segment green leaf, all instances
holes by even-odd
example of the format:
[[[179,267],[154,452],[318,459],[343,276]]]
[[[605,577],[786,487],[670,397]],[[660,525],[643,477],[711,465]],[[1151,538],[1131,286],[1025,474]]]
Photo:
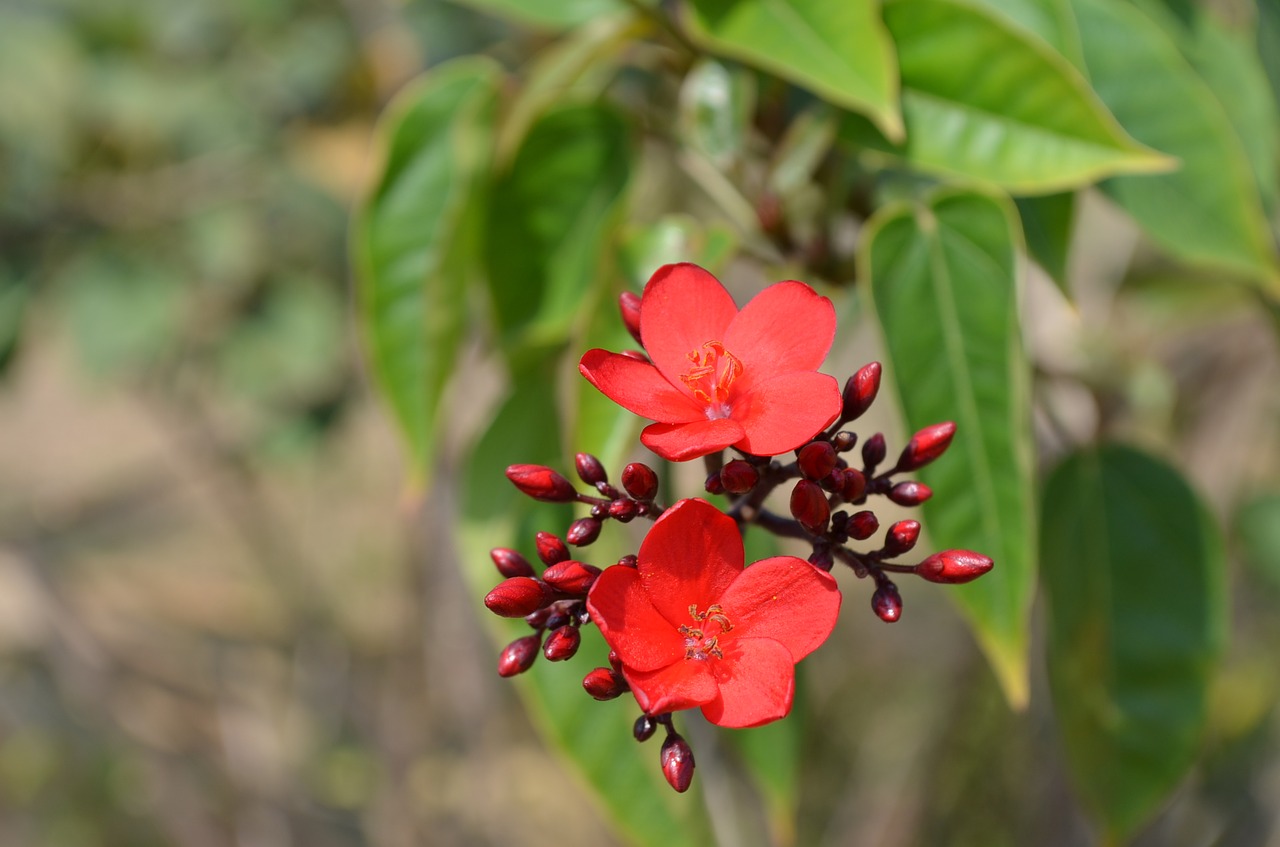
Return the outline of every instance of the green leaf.
[[[1261,575],[1270,580],[1273,585],[1280,589],[1280,491],[1273,491],[1253,497],[1236,512],[1234,526],[1243,559]]]
[[[901,139],[902,123],[897,106],[897,83],[892,44],[879,18],[879,5],[871,0],[691,0],[687,8],[694,37],[716,53],[745,62],[808,89],[831,103],[864,114],[890,139]]]
[[[1162,462],[1128,447],[1108,445],[1070,455],[1050,476],[1043,495],[1041,556],[1049,616],[1048,651],[1051,688],[1064,749],[1077,790],[1115,842],[1125,840],[1152,815],[1194,761],[1206,720],[1207,688],[1225,633],[1224,555],[1217,530],[1180,473]]]
[[[683,81],[680,94],[679,131],[685,143],[703,154],[718,167],[726,168],[744,151],[756,103],[755,78],[743,69],[705,58],[695,64]]]
[[[1209,89],[1178,52],[1176,45],[1155,22],[1131,5],[1090,0],[1073,0],[1088,72],[1098,94],[1133,136],[1178,158],[1182,167],[1167,174],[1117,177],[1102,184],[1106,193],[1128,212],[1159,245],[1181,259],[1226,269],[1271,286],[1277,285],[1275,260],[1263,211],[1245,153],[1222,108]]]
[[[1028,248],[1033,258],[1049,274],[1062,290],[1066,290],[1067,263],[1074,226],[1075,194],[1069,192],[1035,197],[1017,198],[1016,202]]]
[[[710,843],[711,837],[697,779],[688,794],[678,795],[664,781],[657,761],[660,739],[637,745],[631,727],[640,710],[630,696],[604,703],[595,701],[582,690],[582,678],[592,667],[604,665],[608,649],[593,627],[585,627],[580,651],[571,661],[554,663],[539,660],[531,670],[512,681],[539,729],[569,763],[581,772],[592,797],[628,838],[639,845]],[[545,358],[525,363],[514,377],[513,391],[474,450],[467,468],[461,534],[464,568],[479,612],[490,625],[495,657],[504,644],[530,631],[522,622],[501,621],[485,611],[478,600],[499,580],[487,554],[496,545],[530,550],[535,530],[562,532],[572,517],[564,506],[536,503],[518,494],[502,475],[506,465],[519,462],[542,463],[570,474],[571,462],[562,456],[553,385],[558,362]]]
[[[611,109],[596,105],[564,107],[547,113],[534,124],[510,166],[493,187],[485,256],[498,326],[509,357],[518,358],[526,349],[563,343],[579,318],[579,306],[599,276],[602,257],[617,225],[617,211],[631,172],[629,129],[623,118]]]
[[[626,5],[620,0],[537,0],[533,3],[528,0],[454,0],[464,5],[518,22],[553,30],[564,30],[584,24],[615,11]]]
[[[859,256],[860,277],[869,280],[905,418],[911,428],[953,419],[958,429],[948,453],[919,473],[936,494],[924,504],[925,526],[937,549],[970,548],[993,557],[996,568],[974,583],[949,589],[975,632],[1011,704],[1027,703],[1028,614],[1034,586],[1034,524],[1028,366],[1021,343],[1012,209],[997,200],[973,193],[939,192],[926,205],[885,207],[871,220]]]
[[[464,291],[474,272],[478,184],[488,167],[500,70],[488,59],[469,58],[439,66],[401,94],[392,105],[381,131],[385,161],[377,187],[358,211],[353,229],[361,323],[369,361],[379,388],[409,448],[412,475],[419,485],[424,484],[434,455],[440,399],[450,376],[465,320]]]
[[[906,139],[895,145],[878,136],[865,121],[852,116],[842,129],[846,141],[903,159],[920,170],[1025,194],[1055,192],[1088,184],[1109,174],[1167,169],[1173,162],[1131,139],[1093,94],[1084,78],[1066,59],[995,12],[951,0],[897,0],[885,6],[885,21],[897,44],[901,66]]]
[[[631,229],[625,235],[622,247],[622,262],[625,273],[635,291],[641,291],[652,275],[660,267],[668,263],[693,262],[716,275],[724,268],[737,250],[737,240],[733,232],[717,221],[704,226],[687,215],[667,215],[653,224]]]
[[[999,13],[1005,20],[1038,37],[1077,66],[1081,65],[1079,38],[1069,0],[972,0],[976,4]]]

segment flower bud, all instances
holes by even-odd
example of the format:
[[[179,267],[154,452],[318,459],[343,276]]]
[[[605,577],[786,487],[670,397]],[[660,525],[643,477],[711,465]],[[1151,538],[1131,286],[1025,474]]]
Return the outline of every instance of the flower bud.
[[[571,482],[559,473],[545,466],[526,464],[510,465],[506,470],[506,477],[524,494],[538,500],[548,502],[570,502],[576,499],[577,493]]]
[[[568,624],[571,619],[570,615],[563,609],[555,606],[548,607],[550,613],[546,618],[544,622],[544,629],[553,631]]]
[[[881,377],[881,365],[876,361],[864,366],[848,379],[843,390],[843,407],[842,418],[846,421],[851,421],[861,416],[869,407],[875,399],[879,389]]]
[[[956,429],[954,422],[944,422],[927,427],[915,433],[900,455],[896,467],[900,471],[909,471],[917,469],[935,460],[949,447]]]
[[[484,599],[484,605],[497,615],[511,618],[524,617],[544,606],[550,598],[547,586],[542,582],[528,577],[519,576],[506,579],[489,592]]]
[[[966,550],[946,550],[932,555],[915,566],[914,573],[929,582],[952,584],[959,584],[971,581],[983,575],[993,567],[993,560],[979,553]]]
[[[618,498],[611,502],[608,509],[608,513],[610,517],[622,523],[626,523],[632,520],[638,513],[638,504],[633,500],[626,498]]]
[[[577,651],[581,642],[581,637],[578,627],[569,625],[563,625],[551,632],[543,646],[543,654],[549,661],[563,661],[572,657]]]
[[[814,482],[802,479],[797,482],[790,497],[790,509],[793,516],[807,531],[814,535],[819,535],[826,531],[830,510],[826,497],[821,488]]]
[[[875,534],[879,527],[879,523],[875,514],[867,509],[851,515],[848,521],[847,530],[850,536],[856,540],[865,540]]]
[[[893,486],[887,494],[888,498],[893,502],[902,506],[915,506],[921,504],[932,496],[932,492],[930,488],[922,483],[914,481],[904,481]]]
[[[803,446],[799,451],[797,461],[800,472],[808,479],[818,481],[823,479],[832,473],[836,466],[836,452],[833,446],[828,441],[813,441]]]
[[[619,295],[619,308],[623,322],[631,336],[639,343],[643,345],[640,333],[640,317],[641,297],[633,292],[627,291]]]
[[[526,559],[517,551],[506,548],[495,548],[489,552],[491,557],[500,573],[505,577],[515,577],[519,576],[530,577],[535,576],[535,571]]]
[[[881,620],[887,623],[894,623],[900,618],[902,610],[902,601],[896,586],[891,582],[886,581],[877,588],[872,597],[871,602],[872,609]]]
[[[894,523],[887,532],[884,547],[886,554],[891,557],[900,555],[910,550],[917,542],[921,526],[919,522],[914,520],[903,520]],[[547,579],[545,573],[543,579]]]
[[[662,771],[669,784],[678,792],[683,793],[690,787],[694,771],[694,759],[691,747],[679,734],[670,733],[664,741],[660,754]]]
[[[540,531],[535,535],[535,542],[538,555],[541,561],[547,565],[552,565],[570,558],[569,550],[562,539],[551,533]]]
[[[833,440],[833,446],[837,452],[846,452],[854,447],[857,441],[857,434],[851,431],[843,430],[836,434]]]
[[[506,646],[500,655],[498,663],[498,674],[503,677],[509,677],[522,673],[530,668],[538,656],[541,639],[540,634],[535,633],[518,639]]]
[[[638,556],[634,554],[629,554],[621,557],[616,564],[619,566],[635,568],[638,567]]]
[[[592,454],[586,453],[576,453],[575,458],[575,466],[580,479],[589,485],[596,486],[607,483],[607,474],[600,460]]]
[[[721,470],[719,475],[720,481],[725,491],[731,494],[742,494],[752,490],[759,481],[759,473],[755,466],[738,458],[727,463]]]
[[[824,545],[814,549],[808,559],[809,563],[822,570],[830,572],[834,565],[834,557],[830,548]]]
[[[714,495],[725,493],[725,487],[722,480],[720,471],[713,471],[707,477],[704,484],[704,488],[706,492]]]
[[[592,670],[583,678],[583,688],[595,699],[601,701],[613,700],[629,689],[624,679],[609,668],[600,667]]]
[[[887,449],[884,436],[880,433],[876,433],[864,443],[861,452],[864,466],[869,469],[873,469],[883,461],[887,453]]]
[[[648,740],[656,731],[658,724],[652,717],[643,714],[633,723],[633,735],[637,741],[642,742]]]
[[[610,666],[616,673],[621,674],[623,666],[620,657],[615,650],[609,650],[608,659]]]
[[[600,520],[592,517],[577,519],[571,524],[566,534],[566,539],[569,544],[579,547],[589,545],[598,538],[602,525]]]
[[[543,581],[555,589],[564,593],[574,595],[586,595],[600,574],[600,568],[574,560],[567,560],[551,566],[546,569],[542,576]]]
[[[859,470],[852,468],[847,468],[842,475],[842,482],[841,497],[847,502],[853,503],[862,499],[866,490],[866,476]]]
[[[656,496],[658,489],[658,479],[656,473],[646,465],[641,463],[630,463],[623,470],[621,479],[624,488],[631,497],[643,501],[650,501]]]

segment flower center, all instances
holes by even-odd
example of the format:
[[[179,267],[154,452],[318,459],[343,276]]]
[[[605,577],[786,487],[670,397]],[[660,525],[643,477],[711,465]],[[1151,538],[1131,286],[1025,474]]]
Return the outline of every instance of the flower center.
[[[707,417],[712,420],[730,418],[730,407],[728,402],[731,386],[743,369],[741,361],[727,350],[721,341],[708,341],[698,350],[691,351],[686,355],[692,365],[680,378],[692,391],[695,396],[707,404]]]
[[[706,660],[713,657],[718,659],[723,658],[723,653],[718,643],[719,636],[732,630],[733,626],[719,604],[711,604],[704,613],[698,611],[696,604],[689,605],[689,612],[695,625],[682,625],[677,629],[685,638],[685,659]]]

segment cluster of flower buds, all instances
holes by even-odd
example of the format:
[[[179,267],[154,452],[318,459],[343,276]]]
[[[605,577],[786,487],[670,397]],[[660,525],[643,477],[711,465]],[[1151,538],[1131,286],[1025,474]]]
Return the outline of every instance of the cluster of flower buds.
[[[859,577],[872,577],[876,586],[870,606],[881,621],[896,622],[902,614],[902,601],[896,586],[886,573],[910,573],[932,582],[961,583],[979,577],[993,566],[991,559],[971,551],[947,550],[911,566],[886,561],[911,552],[920,534],[919,521],[899,520],[886,529],[880,548],[861,552],[846,547],[849,541],[867,541],[881,529],[875,512],[865,507],[870,497],[881,496],[902,507],[918,506],[933,495],[931,489],[921,482],[897,477],[921,468],[939,458],[951,444],[956,424],[943,421],[915,432],[892,466],[884,467],[888,451],[884,434],[876,433],[861,444],[860,463],[845,458],[858,445],[858,434],[843,427],[868,411],[879,391],[882,368],[876,361],[860,369],[844,383],[841,415],[829,428],[795,451],[795,462],[787,465],[767,458],[747,456],[727,462],[707,476],[706,491],[736,497],[730,513],[782,535],[807,539],[814,546],[809,562],[829,572],[838,560],[850,566]],[[776,487],[795,479],[790,495],[790,521],[763,508],[764,500]]]
[[[909,573],[934,583],[965,583],[991,570],[991,559],[967,550],[945,550],[911,564],[893,561],[912,552],[922,529],[917,520],[899,520],[888,526],[874,550],[850,548],[882,533],[869,499],[880,496],[904,508],[919,505],[933,496],[928,486],[908,476],[942,456],[954,438],[955,424],[942,422],[916,432],[891,466],[885,438],[879,432],[862,441],[847,425],[863,416],[878,396],[882,368],[874,362],[859,369],[843,386],[815,370],[829,348],[836,327],[832,303],[804,284],[790,280],[768,288],[742,310],[710,273],[691,265],[668,265],[656,271],[642,296],[626,292],[618,300],[623,324],[645,351],[587,351],[578,368],[591,384],[624,407],[652,421],[640,441],[667,461],[706,460],[706,491],[731,498],[723,510],[704,501],[680,500],[668,509],[656,501],[660,485],[655,471],[642,463],[627,464],[614,485],[597,457],[577,453],[574,470],[589,492],[549,466],[512,464],[505,475],[522,493],[539,501],[582,504],[588,510],[559,533],[539,532],[534,540],[541,573],[517,550],[496,547],[490,554],[503,579],[483,600],[489,609],[502,617],[523,618],[533,631],[507,645],[498,660],[498,673],[506,678],[529,670],[540,654],[550,661],[567,661],[580,650],[582,625],[595,623],[611,648],[607,664],[588,671],[581,682],[587,695],[604,702],[630,693],[643,710],[632,731],[641,743],[665,728],[659,759],[664,777],[677,792],[687,791],[694,775],[694,752],[672,724],[672,711],[697,707],[714,724],[741,728],[776,719],[790,711],[793,667],[829,635],[839,609],[839,588],[829,573],[838,561],[874,583],[871,608],[882,621],[895,622],[902,615],[902,599],[892,576]],[[623,556],[608,572],[584,561],[578,550],[596,542],[608,520],[626,524],[638,518],[658,521],[636,555]],[[792,657],[792,662],[772,669],[780,681],[774,686],[732,685],[733,674],[716,676],[710,664],[744,661],[746,646],[763,638]],[[810,544],[809,568],[794,557],[776,557],[743,569],[740,534],[749,526]],[[753,636],[763,624],[747,598],[792,592],[783,607],[808,627],[790,639]],[[789,514],[770,511],[765,501],[789,484]],[[800,342],[786,334],[795,325],[811,329]],[[719,595],[702,582],[717,567]],[[777,590],[754,584],[760,580],[778,582]]]

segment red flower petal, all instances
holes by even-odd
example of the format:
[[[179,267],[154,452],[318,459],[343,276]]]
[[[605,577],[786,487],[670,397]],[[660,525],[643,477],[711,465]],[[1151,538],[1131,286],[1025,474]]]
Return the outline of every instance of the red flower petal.
[[[653,715],[701,706],[717,699],[718,691],[712,667],[716,662],[683,659],[666,667],[650,671],[638,671],[624,665],[623,674],[631,688],[641,709],[647,714]]]
[[[698,499],[684,499],[671,506],[654,524],[642,543],[638,555],[638,576],[650,602],[667,621],[669,629],[694,624],[688,607],[695,604],[701,611],[720,600],[721,596],[742,572],[744,565],[744,548],[735,521],[706,501]]]
[[[641,442],[656,454],[670,461],[683,461],[696,458],[721,450],[742,440],[747,435],[741,423],[730,418],[715,420],[703,419],[687,423],[655,423],[645,428],[641,435]]]
[[[737,638],[726,649],[724,659],[714,663],[712,669],[718,684],[717,696],[701,710],[711,723],[730,728],[742,728],[756,726],[784,717],[789,713],[794,699],[794,662],[786,647],[768,638]]]
[[[594,386],[612,400],[635,414],[657,421],[672,422],[705,420],[704,404],[695,402],[690,396],[673,386],[653,365],[621,355],[598,349],[592,349],[582,356],[579,367],[580,373]]]
[[[592,618],[611,647],[616,650],[625,665],[641,671],[650,671],[684,660],[685,648],[683,637],[656,609],[645,592],[636,568],[613,566],[605,570],[596,581],[588,595],[587,606]]]
[[[829,636],[835,625],[841,602],[841,596],[835,578],[796,557],[780,556],[762,560],[745,569],[719,599],[725,614],[734,624],[734,635],[744,640],[766,638],[782,644],[789,652],[792,663],[797,662],[814,650]]]
[[[646,351],[664,377],[674,386],[684,390],[680,377],[690,368],[688,353],[701,350],[707,341],[721,341],[738,311],[733,299],[714,276],[696,265],[685,263],[664,266],[654,273],[647,284],[641,301],[641,334]]]
[[[800,446],[834,420],[841,410],[842,401],[838,383],[833,377],[810,370],[779,375],[756,384],[750,395],[734,402],[734,419],[740,421],[745,433],[744,439],[734,445],[745,452],[765,456],[779,455]]]
[[[742,361],[743,369],[735,388],[749,392],[756,384],[779,374],[797,371],[814,371],[820,367],[832,344],[836,327],[836,315],[831,301],[800,281],[784,281],[767,287],[742,308],[728,328],[723,339],[725,346]]]

